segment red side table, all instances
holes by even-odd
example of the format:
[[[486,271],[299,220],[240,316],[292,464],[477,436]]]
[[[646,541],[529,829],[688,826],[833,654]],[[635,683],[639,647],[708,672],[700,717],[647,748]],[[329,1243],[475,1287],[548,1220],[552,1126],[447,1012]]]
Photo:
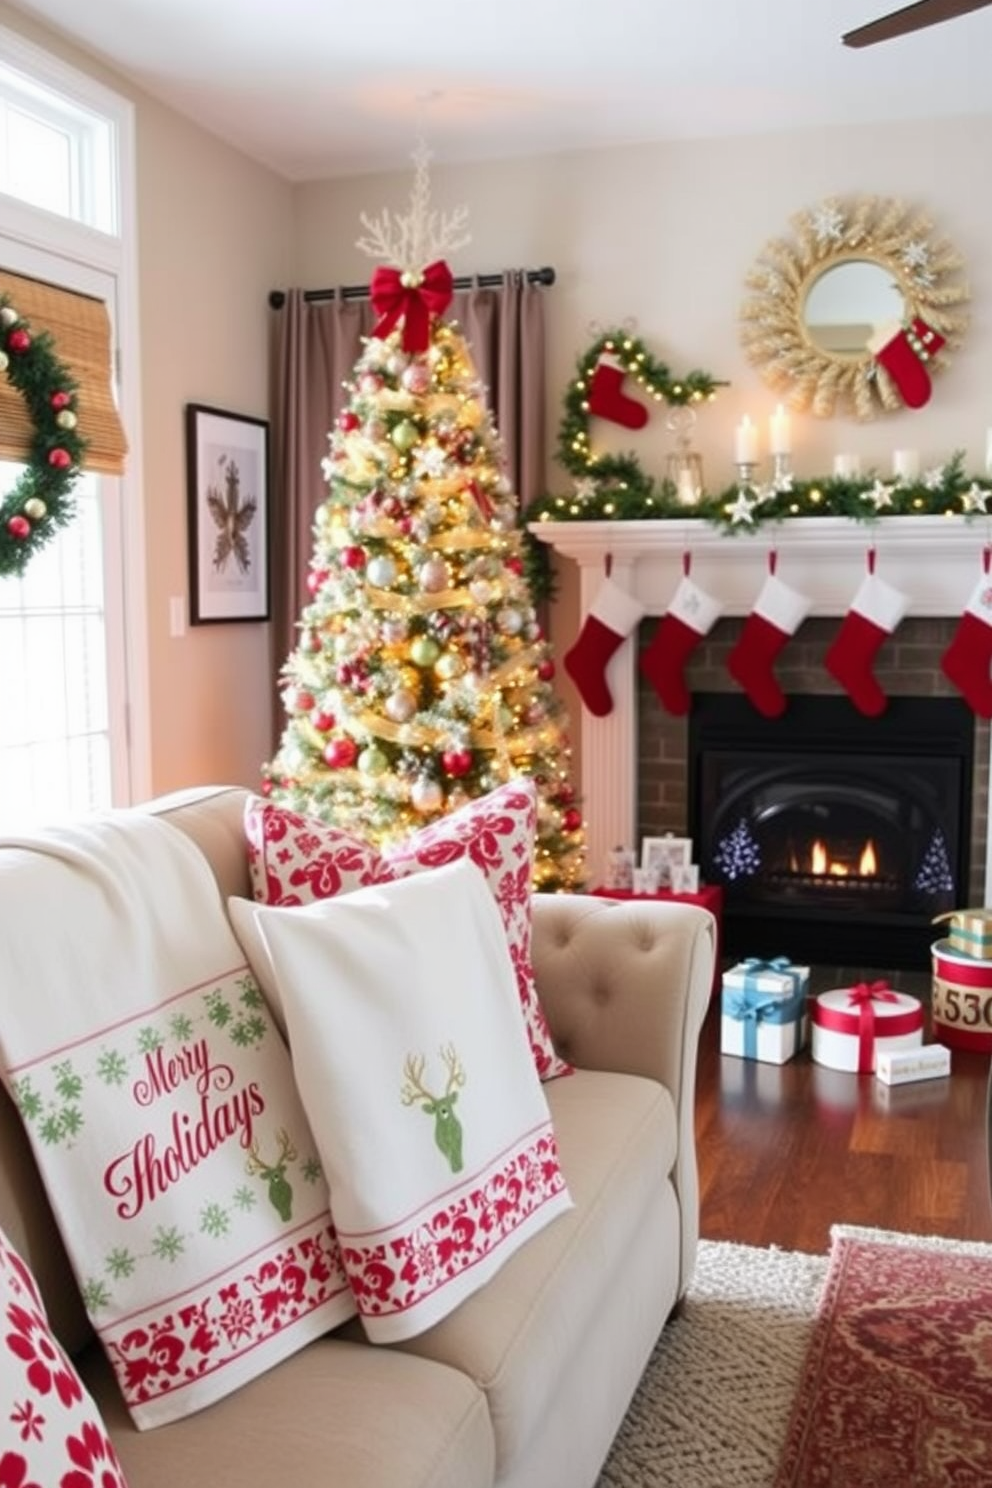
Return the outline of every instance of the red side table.
[[[716,949],[712,990],[711,996],[720,993],[722,982],[722,927],[723,891],[721,887],[713,885],[701,885],[696,893],[676,893],[670,890],[662,889],[653,894],[642,894],[627,890],[616,890],[599,887],[587,891],[596,896],[622,900],[672,901],[697,905],[707,910],[714,916],[716,928]]]

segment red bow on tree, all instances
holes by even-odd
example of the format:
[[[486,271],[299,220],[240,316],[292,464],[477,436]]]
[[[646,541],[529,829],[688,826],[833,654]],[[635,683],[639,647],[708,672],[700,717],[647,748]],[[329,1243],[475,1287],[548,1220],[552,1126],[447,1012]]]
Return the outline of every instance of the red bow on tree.
[[[419,275],[382,267],[376,268],[371,279],[370,294],[372,305],[380,318],[373,330],[374,338],[385,338],[403,319],[402,348],[410,354],[425,351],[429,346],[431,317],[442,314],[452,299],[453,281],[450,269],[442,259],[429,264]]]

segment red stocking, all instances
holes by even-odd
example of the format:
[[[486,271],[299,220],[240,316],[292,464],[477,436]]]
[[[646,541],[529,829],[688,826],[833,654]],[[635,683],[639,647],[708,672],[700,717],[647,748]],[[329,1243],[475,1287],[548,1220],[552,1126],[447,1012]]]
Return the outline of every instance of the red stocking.
[[[681,716],[688,712],[691,700],[684,676],[684,666],[691,653],[710,630],[722,611],[722,604],[690,580],[687,570],[673,596],[650,644],[642,653],[639,664],[641,670],[651,681],[664,708],[671,714]]]
[[[588,396],[589,413],[597,417],[604,418],[631,429],[640,429],[646,424],[648,417],[648,408],[622,391],[622,384],[625,374],[624,369],[615,359],[604,352],[600,357],[592,375]]]
[[[921,317],[915,317],[908,327],[885,326],[868,341],[868,349],[872,351],[877,362],[889,373],[908,408],[920,408],[928,402],[932,391],[930,376],[926,364],[945,345],[945,338],[935,331]]]
[[[828,672],[840,683],[860,712],[873,718],[884,711],[888,699],[872,672],[874,659],[885,640],[893,633],[905,614],[909,603],[907,596],[874,574],[871,554],[869,554],[869,569],[825,656],[824,663]]]
[[[941,660],[941,669],[980,718],[992,718],[992,581],[988,575],[989,553],[987,549],[984,559],[985,571],[975,587],[950,643]]]
[[[753,705],[768,718],[779,717],[786,709],[786,698],[774,674],[774,661],[805,618],[811,603],[808,597],[791,588],[769,572],[752,612],[746,617],[740,638],[731,652],[727,663],[730,674],[744,689]]]
[[[588,710],[599,718],[612,712],[613,702],[606,680],[606,666],[623,641],[638,624],[644,613],[643,605],[607,577],[602,584],[576,641],[563,658],[563,666],[575,683]]]

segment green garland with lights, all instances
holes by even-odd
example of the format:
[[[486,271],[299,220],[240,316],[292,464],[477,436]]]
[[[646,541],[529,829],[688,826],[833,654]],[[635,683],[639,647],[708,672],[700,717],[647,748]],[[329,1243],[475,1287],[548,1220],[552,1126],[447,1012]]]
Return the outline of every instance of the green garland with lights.
[[[56,530],[68,524],[75,511],[71,490],[79,474],[86,443],[77,430],[76,394],[78,386],[68,367],[55,355],[53,338],[48,332],[32,333],[29,323],[19,315],[7,295],[0,295],[0,368],[23,398],[32,422],[32,436],[24,473],[0,504],[0,577],[22,575],[31,557],[51,539]]]

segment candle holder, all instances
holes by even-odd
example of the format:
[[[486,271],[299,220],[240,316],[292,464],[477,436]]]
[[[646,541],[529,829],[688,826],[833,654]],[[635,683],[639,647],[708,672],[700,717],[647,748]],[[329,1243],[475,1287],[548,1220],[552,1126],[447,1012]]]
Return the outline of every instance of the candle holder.
[[[773,452],[773,484],[777,487],[787,483],[792,474],[790,453],[784,452]]]
[[[675,488],[676,499],[682,506],[696,506],[701,499],[704,489],[702,459],[699,453],[690,448],[690,435],[697,419],[693,409],[683,406],[672,410],[666,421],[666,427],[677,435],[677,450],[667,456],[667,479]]]
[[[757,462],[751,461],[736,461],[736,468],[738,473],[737,482],[739,488],[743,489],[754,485],[754,477],[757,466]]]

